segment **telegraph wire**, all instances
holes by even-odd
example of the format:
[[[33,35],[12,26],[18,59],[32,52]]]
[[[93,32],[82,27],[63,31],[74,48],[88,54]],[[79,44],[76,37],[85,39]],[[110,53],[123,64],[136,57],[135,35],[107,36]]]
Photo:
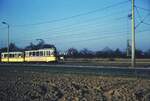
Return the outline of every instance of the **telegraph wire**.
[[[99,37],[99,36],[92,37],[87,39],[79,40],[75,40],[73,41],[74,40],[68,42],[71,43],[77,43],[86,42],[84,41],[88,42],[96,40],[101,40],[111,38],[123,37],[126,36],[126,32],[122,32],[124,33],[120,33],[116,34],[116,33],[112,35]],[[141,30],[143,31],[138,31],[138,33],[145,32],[146,31],[150,31],[150,30]],[[62,43],[61,41],[60,43]]]
[[[58,34],[60,35],[51,36],[46,38],[57,38],[57,40],[62,40],[62,37],[68,36],[72,36],[70,37],[73,38],[73,36],[80,36],[84,33],[86,33],[87,36],[89,34],[93,36],[94,35],[90,33],[103,33],[104,35],[104,33],[107,34],[109,32],[106,33],[106,31],[97,31],[97,28],[95,32],[95,30],[88,30],[77,33],[67,34],[63,35],[65,34],[62,35]],[[37,38],[39,38],[38,36]],[[124,29],[124,28],[123,27],[123,29]],[[107,31],[108,31],[108,30],[107,29]],[[73,32],[74,32],[74,31],[73,30]],[[71,32],[70,31],[70,33],[71,33]],[[35,37],[34,36],[34,38],[35,38]],[[44,37],[44,39],[45,39],[45,38]]]
[[[97,30],[96,31],[100,30],[109,26],[110,27],[113,25],[104,26],[102,26],[107,24],[99,24],[99,23],[95,25],[91,25],[90,28],[91,29],[87,28],[88,30],[85,31],[84,29],[78,30],[71,30],[73,29],[68,30],[58,31],[57,30],[52,33],[51,37],[59,37],[70,36],[79,35],[79,34],[91,31],[95,30],[93,31]],[[51,30],[49,31],[38,33],[37,33],[33,36],[42,35],[50,35]],[[117,23],[116,22],[115,26],[121,25]],[[74,34],[66,34],[70,32],[71,33],[72,33]],[[65,33],[63,34],[57,34],[59,33]],[[75,33],[73,32],[77,32]]]
[[[150,9],[148,9],[135,5],[135,7],[136,7],[145,11],[146,11],[150,12]]]
[[[149,23],[142,22],[144,23],[142,24],[149,25],[150,25]]]
[[[97,12],[105,10],[110,8],[115,7],[119,5],[124,4],[130,2],[128,0],[124,1],[114,4],[98,9],[94,10],[88,12],[82,13],[68,17],[66,17],[59,19],[49,21],[34,23],[30,24],[18,25],[11,25],[14,27],[18,27],[31,26],[39,25],[48,23],[52,23],[62,21],[67,20],[78,17],[87,15]]]
[[[97,38],[101,38],[97,36],[94,36],[88,39],[88,40]],[[120,35],[124,35],[122,34],[118,33],[120,34],[115,34],[115,36]],[[112,37],[112,34],[111,36],[107,35],[109,36],[102,36],[105,37]],[[82,41],[84,40],[75,40],[78,42]],[[46,39],[50,39],[50,37],[45,37],[47,38],[43,38]],[[35,39],[30,39],[28,40],[27,41],[31,41]],[[23,39],[22,43],[23,42],[26,41],[25,39],[24,41]],[[107,32],[107,34],[108,34],[108,33]],[[113,34],[113,36],[114,36],[114,35]],[[86,38],[86,40],[87,40],[87,39]],[[60,39],[60,41],[61,41],[61,40]],[[57,42],[58,42],[58,41],[57,40]],[[71,40],[71,42],[72,42],[72,41]]]
[[[70,26],[68,26],[69,28],[66,28],[64,29],[64,27],[61,27],[61,28],[58,27],[58,28],[48,29],[48,30],[40,31],[40,32],[34,32],[34,33],[26,33],[26,34],[35,34],[37,36],[37,35],[49,34],[49,32],[54,32],[54,33],[65,33],[65,32],[72,32],[72,31],[75,32],[75,31],[80,31],[80,30],[72,30],[71,24]],[[90,30],[92,28],[93,29],[93,28],[97,28],[97,25],[99,28],[105,28],[106,26],[103,25],[107,25],[107,24],[96,23],[96,24],[94,23],[94,25],[91,25],[91,24],[87,23],[88,21],[86,21],[86,23],[79,23],[79,24],[77,24],[79,26],[80,25],[83,26],[83,27],[86,26],[87,29],[89,28],[87,28],[88,25],[90,27]],[[113,20],[120,20],[126,18],[122,16],[121,17],[113,18]],[[63,28],[63,30],[59,30]],[[74,26],[78,28],[77,26]],[[103,26],[101,27],[101,26]],[[108,25],[109,26],[109,25]],[[71,27],[71,28],[70,27]],[[55,30],[54,30],[55,29]]]
[[[103,36],[103,37],[98,37],[96,36],[96,37],[93,37],[89,39],[85,39],[85,40],[75,40],[76,42],[87,41],[88,40],[92,41],[92,40],[99,39],[99,40],[103,38],[106,39],[106,38],[110,38],[113,37],[116,38],[116,37],[119,37],[119,35],[122,36],[123,35],[124,37],[125,33],[121,33],[121,34],[110,35],[110,36]],[[150,31],[150,30],[140,31],[138,33],[145,32],[145,31]],[[34,39],[30,39],[28,41],[33,41]],[[24,40],[24,41],[20,41],[23,42],[27,40]],[[49,38],[45,38],[45,39],[49,39]],[[99,38],[101,38],[99,39]],[[16,42],[16,41],[15,42]],[[72,42],[72,41],[71,41]],[[20,42],[19,43],[20,43]],[[62,42],[61,42],[62,43]],[[69,42],[70,43],[70,42]]]
[[[104,39],[107,39],[107,37],[110,38],[110,37],[114,37],[115,38],[115,37],[124,36],[126,35],[126,32],[125,31],[122,31],[122,32],[114,32],[115,34],[113,34],[110,32],[109,33],[105,33],[105,34],[109,34],[108,36],[102,36],[101,38],[100,36],[93,36],[94,37],[88,38],[88,39],[84,39],[84,40],[75,40],[75,41],[77,43],[77,42],[81,42],[81,41],[92,41],[92,40],[99,39],[99,40],[104,38]],[[32,42],[34,40],[38,38],[34,38],[34,39],[25,39],[25,40],[21,40],[21,41],[18,40],[14,42],[19,42],[20,43],[20,42],[31,41]],[[137,31],[137,33],[147,32],[147,31],[150,31],[150,29],[140,30],[140,31]],[[45,40],[45,39],[50,39],[51,37],[42,38]],[[60,40],[60,43],[62,43],[62,40]],[[69,43],[73,41],[74,42],[73,40],[71,41]],[[109,33],[111,33],[110,35]],[[59,42],[58,40],[57,42]],[[117,33],[117,34],[116,33]]]
[[[141,22],[142,18],[139,11],[137,7],[135,6],[136,11],[138,16]]]
[[[99,40],[108,39],[106,38],[111,38],[122,37],[126,36],[126,32],[124,31],[121,33],[117,33],[116,35],[116,33],[112,35],[104,36],[95,36],[87,39],[77,40],[72,40],[68,42],[71,43],[81,43],[83,40],[83,42],[86,41],[88,42],[93,41],[98,39]],[[146,31],[150,31],[150,30],[140,30],[142,31],[138,31],[138,33],[145,32]],[[44,39],[48,39],[50,38],[46,38]],[[61,41],[60,43],[62,43]],[[107,34],[108,34],[108,33],[107,32]]]
[[[140,14],[138,8],[137,10],[137,6],[135,6],[137,14],[140,20],[139,24],[136,24],[138,25],[134,28],[138,27],[141,23],[148,25],[150,25],[149,23],[145,23],[144,21],[146,18],[147,17],[150,15],[150,13],[144,18],[142,19],[141,15]]]
[[[150,16],[150,13],[148,13],[139,23],[135,26],[135,30],[141,23],[143,23],[145,19],[149,16]]]
[[[93,22],[93,21],[102,20],[102,17],[103,19],[109,18],[109,17],[112,17],[111,15],[113,14],[116,15],[116,14],[122,14],[122,12],[128,11],[127,10],[122,10],[118,12],[109,13],[109,15],[99,16],[95,18],[92,18],[92,19],[88,19],[81,22],[75,23],[73,24],[64,25],[64,26],[56,27],[52,29],[60,29],[60,28],[71,27],[75,25],[79,25],[83,23],[87,23],[87,22]],[[120,20],[121,18],[116,18],[116,20]],[[110,16],[109,15],[110,15]],[[109,17],[108,16],[109,16]]]

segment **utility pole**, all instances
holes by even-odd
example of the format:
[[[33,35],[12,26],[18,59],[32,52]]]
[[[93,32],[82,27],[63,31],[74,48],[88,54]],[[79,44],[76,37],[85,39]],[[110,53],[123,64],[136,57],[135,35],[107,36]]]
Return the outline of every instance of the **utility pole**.
[[[3,22],[1,23],[7,25],[8,29],[8,31],[7,35],[8,33],[7,38],[7,54],[8,54],[7,58],[7,62],[9,62],[9,24],[7,22]]]
[[[132,60],[131,58],[132,65],[131,63],[132,67],[135,67],[135,25],[134,12],[134,1],[136,0],[132,0],[132,58],[131,56]]]

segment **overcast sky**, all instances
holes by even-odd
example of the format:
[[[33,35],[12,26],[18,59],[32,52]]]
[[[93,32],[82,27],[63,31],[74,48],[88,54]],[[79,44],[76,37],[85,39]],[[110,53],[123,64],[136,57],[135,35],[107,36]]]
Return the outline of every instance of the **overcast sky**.
[[[20,47],[23,47],[27,45],[31,42],[36,43],[36,39],[44,39],[48,43],[53,44],[60,50],[65,50],[72,47],[79,49],[86,48],[93,50],[100,50],[107,46],[113,49],[118,48],[124,50],[126,49],[127,39],[131,39],[131,20],[127,17],[131,12],[131,0],[0,0],[0,21],[6,21],[10,26],[10,40]],[[136,29],[136,48],[144,50],[150,49],[150,15],[148,16],[150,12],[150,0],[135,0],[135,6],[136,4],[135,13],[135,25],[140,25]],[[7,30],[6,25],[0,24],[0,46],[3,47],[7,45]],[[144,23],[139,24],[142,19],[144,19]]]

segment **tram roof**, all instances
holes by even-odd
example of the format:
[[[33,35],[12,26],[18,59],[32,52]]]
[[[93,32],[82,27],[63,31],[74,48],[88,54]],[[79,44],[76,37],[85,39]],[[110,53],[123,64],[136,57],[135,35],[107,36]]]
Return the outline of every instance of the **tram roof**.
[[[23,54],[23,52],[9,52],[9,54]],[[3,52],[0,54],[8,54],[8,52]]]
[[[24,51],[27,52],[32,52],[35,51],[33,52],[40,51],[45,51],[50,50],[54,50],[54,48],[47,48],[43,49],[32,50]]]

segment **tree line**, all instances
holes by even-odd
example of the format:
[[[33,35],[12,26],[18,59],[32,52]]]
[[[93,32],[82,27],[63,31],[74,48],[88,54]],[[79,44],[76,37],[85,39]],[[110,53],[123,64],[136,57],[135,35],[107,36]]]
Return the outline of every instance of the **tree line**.
[[[92,51],[90,50],[85,48],[81,50],[80,51],[74,48],[69,48],[66,53],[66,57],[75,58],[129,58],[131,57],[131,51],[129,56],[127,56],[127,52],[126,51],[122,51],[118,48],[114,50],[113,50],[108,47],[107,47],[102,50],[96,51]],[[144,51],[137,49],[136,50],[136,58],[150,58],[150,48],[148,51]]]
[[[127,52],[126,51],[122,51],[118,48],[114,50],[113,50],[108,47],[107,47],[102,50],[96,51],[92,51],[88,49],[85,48],[81,50],[77,50],[76,48],[72,48],[66,49],[68,50],[64,53],[62,53],[58,52],[55,46],[55,45],[45,43],[45,41],[41,39],[38,39],[38,43],[37,44],[33,44],[32,42],[24,48],[20,48],[15,45],[15,43],[10,43],[9,47],[10,51],[9,49],[10,53],[12,51],[18,51],[33,50],[45,48],[54,48],[56,51],[57,55],[63,56],[62,55],[69,58],[130,58],[131,53],[131,51],[129,56],[127,56]],[[143,50],[136,49],[136,58],[150,58],[150,49],[146,51],[141,51]],[[0,49],[0,53],[3,52],[7,52],[7,47],[4,47]]]

